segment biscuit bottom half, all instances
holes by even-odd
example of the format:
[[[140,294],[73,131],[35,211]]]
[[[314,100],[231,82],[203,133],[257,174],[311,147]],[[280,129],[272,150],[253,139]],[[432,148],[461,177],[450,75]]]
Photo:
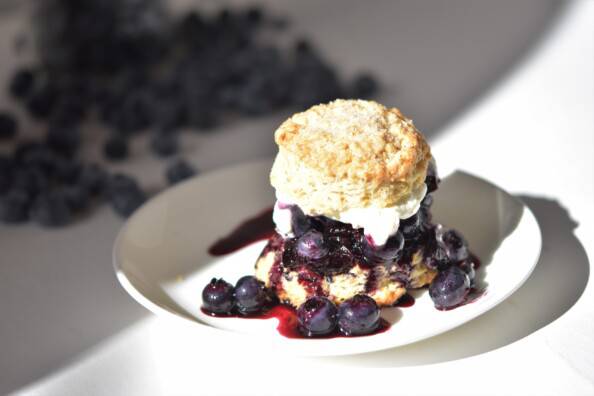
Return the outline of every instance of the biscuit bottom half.
[[[322,274],[306,264],[298,265],[284,263],[283,259],[286,242],[281,235],[275,234],[268,242],[255,264],[255,276],[275,293],[282,303],[298,307],[309,298],[315,296],[324,296],[338,304],[358,294],[365,294],[373,298],[380,307],[393,305],[406,293],[407,289],[419,288],[429,284],[437,274],[437,270],[427,267],[425,247],[417,241],[410,242],[408,246],[404,247],[405,254],[396,262],[370,265],[359,260],[354,260],[350,266],[338,272]]]

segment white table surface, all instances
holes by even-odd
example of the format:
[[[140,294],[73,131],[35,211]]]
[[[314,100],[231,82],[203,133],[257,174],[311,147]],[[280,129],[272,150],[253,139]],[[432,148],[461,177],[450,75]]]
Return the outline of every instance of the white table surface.
[[[0,229],[0,393],[11,391],[26,395],[228,395],[325,394],[329,395],[382,394],[545,394],[594,395],[594,288],[589,280],[594,244],[594,1],[581,1],[566,7],[544,36],[495,86],[476,99],[482,85],[477,83],[450,103],[441,95],[427,105],[439,114],[433,117],[414,110],[424,103],[406,83],[400,92],[384,94],[383,101],[397,104],[413,116],[420,113],[420,128],[428,130],[432,148],[443,173],[458,168],[477,174],[520,196],[535,213],[543,232],[543,252],[535,271],[526,284],[497,308],[457,329],[425,341],[387,351],[342,358],[298,359],[275,354],[263,345],[252,345],[201,334],[197,329],[152,316],[129,299],[117,284],[110,264],[110,246],[121,223],[106,207],[66,230],[49,232],[30,226]],[[229,163],[272,154],[271,130],[285,114],[230,126],[223,132],[212,136],[188,137],[184,150],[202,169],[213,169]],[[120,167],[134,173],[148,186],[160,185],[162,165],[146,155],[140,140],[134,148],[134,161]],[[445,67],[443,76],[461,85],[464,78],[450,69]],[[437,81],[433,63],[415,74],[433,72],[426,79]],[[469,68],[468,77],[476,82],[483,67]],[[14,21],[3,20],[0,30],[14,30]],[[17,60],[5,58],[1,68],[8,71]],[[491,51],[487,48],[475,54],[488,60]],[[333,40],[331,31],[321,41],[322,46]],[[402,62],[414,74],[414,61]],[[383,78],[390,76],[387,66],[379,70]],[[494,11],[492,23],[504,23]],[[497,29],[484,20],[485,29]],[[370,55],[374,48],[358,50]],[[482,77],[496,79],[497,72]],[[28,130],[34,131],[37,125],[27,124]],[[436,45],[426,38],[424,45]],[[443,87],[455,93],[455,86]],[[337,60],[346,52],[336,52]],[[89,148],[87,156],[97,155]],[[444,65],[456,59],[444,59]]]

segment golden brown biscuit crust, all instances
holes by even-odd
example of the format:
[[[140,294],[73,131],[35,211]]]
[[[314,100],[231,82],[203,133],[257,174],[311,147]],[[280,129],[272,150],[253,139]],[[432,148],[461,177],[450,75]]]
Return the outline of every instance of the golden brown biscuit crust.
[[[411,120],[407,118],[396,108],[388,108],[376,102],[360,100],[338,100],[315,106],[304,112],[293,115],[280,126],[275,133],[275,140],[280,149],[271,172],[271,183],[277,190],[277,194],[289,198],[309,214],[322,214],[332,217],[340,212],[353,208],[376,207],[391,207],[406,199],[413,189],[420,187],[424,181],[431,156],[429,147],[421,133],[415,128]]]

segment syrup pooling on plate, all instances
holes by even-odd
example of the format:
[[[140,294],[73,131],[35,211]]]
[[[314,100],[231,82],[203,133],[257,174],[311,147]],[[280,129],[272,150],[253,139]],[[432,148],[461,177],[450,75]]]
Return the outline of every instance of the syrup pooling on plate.
[[[212,317],[223,318],[262,319],[278,319],[277,331],[280,335],[287,338],[296,339],[304,339],[309,338],[300,332],[299,327],[296,310],[290,306],[279,304],[257,315],[249,316],[242,316],[236,313],[226,314],[214,314],[201,307],[201,312]],[[391,328],[390,323],[381,317],[379,325],[372,333],[366,335],[373,335],[385,332]],[[346,336],[335,329],[332,333],[314,337],[321,339],[341,338]]]
[[[272,220],[272,208],[267,208],[257,215],[246,220],[240,224],[232,231],[227,235],[221,238],[211,245],[208,250],[209,254],[213,256],[220,256],[232,253],[252,243],[270,238],[274,232],[274,224]]]

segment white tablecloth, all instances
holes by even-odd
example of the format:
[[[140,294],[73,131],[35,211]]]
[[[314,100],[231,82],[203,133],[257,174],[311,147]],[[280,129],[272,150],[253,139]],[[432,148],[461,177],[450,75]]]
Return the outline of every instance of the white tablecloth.
[[[538,45],[495,86],[442,127],[429,126],[432,148],[443,173],[459,168],[481,176],[523,198],[536,215],[543,232],[543,249],[540,261],[527,283],[497,308],[455,330],[412,345],[381,352],[341,358],[297,359],[276,354],[264,346],[242,345],[233,340],[205,337],[200,331],[150,315],[130,301],[117,286],[109,267],[109,247],[120,224],[107,207],[64,232],[45,232],[29,226],[0,230],[0,298],[9,313],[0,323],[0,382],[7,391],[18,385],[23,395],[213,395],[324,394],[328,395],[385,394],[475,394],[594,395],[594,288],[589,280],[594,247],[594,1],[571,3]],[[206,169],[274,152],[269,129],[285,116],[245,122],[217,135],[188,139],[186,150]],[[122,168],[137,173],[146,186],[158,184],[162,165],[141,154]],[[37,262],[23,259],[23,248],[40,258]],[[84,326],[72,325],[71,316],[85,317]],[[88,314],[97,305],[97,315]],[[233,144],[242,138],[246,145]]]

